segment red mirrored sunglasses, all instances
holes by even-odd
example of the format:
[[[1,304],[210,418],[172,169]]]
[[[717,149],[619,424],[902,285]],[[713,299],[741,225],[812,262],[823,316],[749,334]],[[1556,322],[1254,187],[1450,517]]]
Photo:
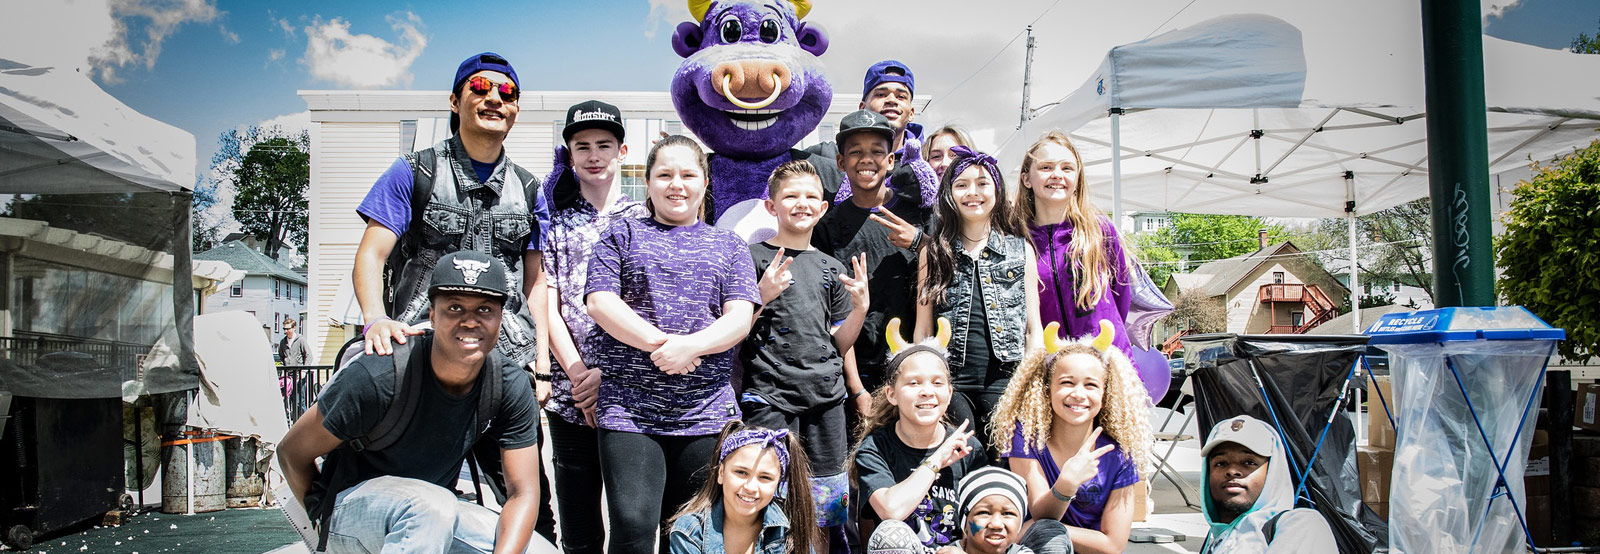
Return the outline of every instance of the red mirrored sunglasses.
[[[475,94],[480,95],[487,96],[491,90],[497,89],[502,100],[508,102],[517,102],[519,95],[519,91],[516,85],[511,82],[507,82],[497,83],[483,76],[473,76],[467,81],[468,89]]]

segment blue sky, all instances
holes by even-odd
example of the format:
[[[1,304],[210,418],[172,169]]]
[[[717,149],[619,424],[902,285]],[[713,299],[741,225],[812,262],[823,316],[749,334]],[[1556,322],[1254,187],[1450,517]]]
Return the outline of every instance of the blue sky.
[[[459,59],[482,50],[500,51],[516,64],[525,88],[532,90],[664,90],[680,59],[670,49],[671,30],[688,16],[682,2],[635,0],[398,3],[370,1],[322,2],[287,0],[268,3],[227,0],[0,0],[0,13],[21,14],[9,45],[0,37],[3,49],[32,48],[31,54],[90,71],[107,91],[137,110],[195,134],[200,168],[208,166],[219,132],[305,111],[296,90],[362,88],[444,90]],[[831,49],[824,59],[836,90],[851,90],[862,67],[879,58],[914,56],[917,50],[934,52],[941,63],[918,66],[919,92],[947,98],[930,119],[995,118],[1004,116],[962,112],[968,105],[995,104],[1014,113],[1021,66],[1021,41],[1013,41],[1024,25],[1038,20],[1046,55],[1061,58],[1061,83],[1076,85],[1109,47],[1188,23],[1237,0],[1138,0],[1141,9],[1128,10],[1125,3],[1039,0],[1019,1],[973,19],[969,2],[818,0],[809,20],[830,31]],[[1492,36],[1550,48],[1563,48],[1579,33],[1600,30],[1600,2],[1593,0],[1484,0],[1486,32]],[[1053,76],[1036,68],[1036,77],[1047,83]],[[994,101],[979,92],[995,90]]]

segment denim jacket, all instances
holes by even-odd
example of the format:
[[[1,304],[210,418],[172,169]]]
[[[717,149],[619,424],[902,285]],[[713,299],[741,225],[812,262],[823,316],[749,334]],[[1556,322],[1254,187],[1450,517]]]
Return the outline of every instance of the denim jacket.
[[[947,347],[952,364],[964,360],[974,283],[980,284],[990,327],[989,331],[991,356],[1003,362],[1018,362],[1023,356],[1026,324],[1026,254],[1027,242],[1025,238],[1003,234],[992,230],[986,245],[975,260],[963,253],[959,241],[951,246],[955,252],[956,266],[951,284],[947,287],[944,301],[939,307],[936,316],[948,318],[953,334]]]
[[[725,554],[723,531],[724,509],[719,501],[708,510],[685,515],[675,522],[669,536],[670,554]],[[775,500],[763,510],[763,522],[755,552],[759,554],[781,554],[785,552],[789,521]]]

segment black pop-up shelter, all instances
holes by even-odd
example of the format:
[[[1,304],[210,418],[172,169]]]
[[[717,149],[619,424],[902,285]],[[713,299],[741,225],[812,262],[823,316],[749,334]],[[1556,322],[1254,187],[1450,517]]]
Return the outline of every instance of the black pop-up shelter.
[[[1367,553],[1387,544],[1387,523],[1361,503],[1355,453],[1355,430],[1348,414],[1339,408],[1348,397],[1355,366],[1369,339],[1358,335],[1333,335],[1329,336],[1205,334],[1184,337],[1185,361],[1193,386],[1200,433],[1208,433],[1214,423],[1245,414],[1274,425],[1293,462],[1291,476],[1297,491],[1297,505],[1317,508],[1330,523],[1342,554]]]

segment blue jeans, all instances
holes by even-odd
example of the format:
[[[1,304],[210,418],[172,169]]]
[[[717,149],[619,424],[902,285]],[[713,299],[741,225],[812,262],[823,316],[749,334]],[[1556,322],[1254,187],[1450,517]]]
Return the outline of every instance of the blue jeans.
[[[458,500],[453,492],[432,483],[410,478],[386,476],[370,479],[338,494],[328,534],[327,552],[362,554],[385,553],[472,554],[492,552],[499,514],[483,506]],[[525,553],[554,554],[556,549],[537,534],[533,534]]]

